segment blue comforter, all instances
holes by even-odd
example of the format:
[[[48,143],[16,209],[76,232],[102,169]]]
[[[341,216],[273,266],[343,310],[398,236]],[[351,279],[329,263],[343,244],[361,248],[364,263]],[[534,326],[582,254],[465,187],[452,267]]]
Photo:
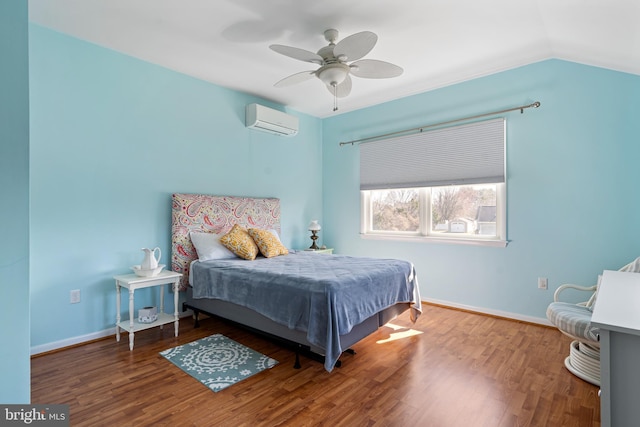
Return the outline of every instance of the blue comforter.
[[[325,350],[325,368],[330,372],[343,350],[340,344],[339,336],[349,333],[354,326],[382,310],[400,302],[413,303],[414,314],[420,314],[420,301],[417,280],[413,265],[408,262],[399,260],[314,254],[300,251],[272,258],[259,258],[253,261],[239,259],[215,260],[193,263],[191,277],[194,298],[215,298],[231,302],[251,309],[280,324],[306,333],[309,342]]]

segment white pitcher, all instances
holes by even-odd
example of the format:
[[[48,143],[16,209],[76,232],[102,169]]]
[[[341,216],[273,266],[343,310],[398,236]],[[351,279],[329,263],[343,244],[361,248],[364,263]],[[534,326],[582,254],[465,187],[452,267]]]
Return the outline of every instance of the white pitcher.
[[[154,269],[158,267],[158,263],[161,257],[161,251],[159,247],[153,249],[143,248],[141,250],[145,252],[145,256],[140,266],[140,270],[150,270]],[[155,251],[158,251],[158,255],[156,259],[155,255]]]

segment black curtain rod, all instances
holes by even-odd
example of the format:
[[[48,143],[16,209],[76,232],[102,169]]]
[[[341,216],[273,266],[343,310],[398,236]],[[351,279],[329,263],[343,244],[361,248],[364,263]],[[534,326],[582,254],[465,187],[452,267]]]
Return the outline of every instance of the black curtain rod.
[[[495,115],[520,110],[521,114],[524,112],[524,109],[540,107],[541,103],[537,101],[532,104],[501,110],[458,119],[451,120],[423,126],[390,133],[344,142],[339,143],[340,146],[351,144],[351,145],[368,142],[396,135],[414,132],[422,132],[423,130],[428,128],[446,125],[458,122],[471,120],[488,116]]]

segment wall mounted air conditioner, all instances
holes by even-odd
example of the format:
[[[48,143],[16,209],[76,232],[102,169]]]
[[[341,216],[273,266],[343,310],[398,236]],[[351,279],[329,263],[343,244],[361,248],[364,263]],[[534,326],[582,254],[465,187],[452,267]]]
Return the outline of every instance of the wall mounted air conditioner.
[[[299,126],[297,117],[255,103],[246,105],[246,126],[249,128],[266,132],[282,136],[292,136],[297,134]]]

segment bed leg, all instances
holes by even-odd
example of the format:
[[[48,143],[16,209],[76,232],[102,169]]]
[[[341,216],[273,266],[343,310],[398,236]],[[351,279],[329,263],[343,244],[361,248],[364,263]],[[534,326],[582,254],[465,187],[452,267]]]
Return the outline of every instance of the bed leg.
[[[300,353],[300,349],[299,346],[296,350],[295,357],[294,369],[300,369],[301,367],[299,353]]]
[[[351,354],[351,355],[355,355],[356,353],[356,351],[350,348],[346,349],[344,352]]]
[[[194,328],[198,328],[200,327],[199,320],[199,311],[195,310],[193,310],[194,312]]]

